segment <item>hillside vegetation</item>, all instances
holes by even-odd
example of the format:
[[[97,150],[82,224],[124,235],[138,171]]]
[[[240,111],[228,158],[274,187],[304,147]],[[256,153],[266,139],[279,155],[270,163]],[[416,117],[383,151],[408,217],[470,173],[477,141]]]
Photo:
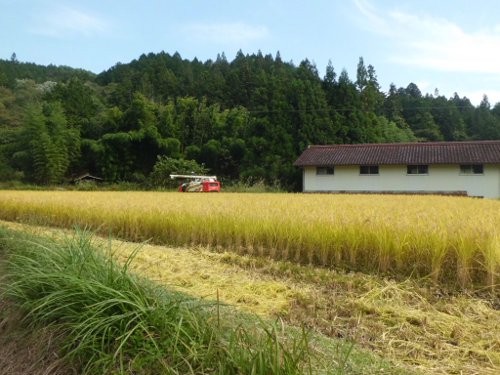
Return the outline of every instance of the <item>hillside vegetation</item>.
[[[213,61],[185,60],[179,54],[162,53],[143,55],[127,64],[119,63],[98,75],[66,67],[46,67],[15,61],[0,61],[0,180],[17,180],[40,184],[58,184],[86,172],[102,177],[109,183],[127,181],[149,186],[162,184],[150,177],[160,156],[178,159],[194,160],[222,178],[224,182],[259,182],[294,190],[300,190],[300,171],[292,166],[293,161],[309,144],[475,140],[479,139],[500,139],[500,104],[491,105],[486,97],[477,108],[466,98],[457,94],[450,99],[438,94],[423,95],[416,84],[410,83],[405,87],[380,88],[374,67],[359,59],[355,77],[349,77],[346,71],[337,72],[330,63],[323,74],[307,59],[297,65],[283,60],[280,55],[244,54],[240,51],[231,62],[222,54]]]

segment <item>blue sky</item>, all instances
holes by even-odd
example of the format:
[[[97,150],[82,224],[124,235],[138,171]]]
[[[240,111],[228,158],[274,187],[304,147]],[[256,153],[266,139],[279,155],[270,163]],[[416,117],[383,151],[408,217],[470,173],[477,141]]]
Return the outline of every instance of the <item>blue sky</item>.
[[[312,0],[308,1],[278,0],[231,1],[225,0],[98,0],[79,1],[61,0],[0,0],[0,58],[9,59],[14,51],[20,61],[70,66],[87,69],[97,73],[109,68],[118,62],[127,63],[144,53],[164,51],[173,54],[176,50],[183,58],[214,59],[222,51],[231,61],[239,49],[246,53],[280,53],[283,60],[292,61],[297,65],[306,58],[316,63],[321,78],[330,59],[338,75],[344,67],[354,81],[359,56],[363,57],[366,65],[374,65],[382,90],[387,91],[391,82],[402,88],[412,82],[416,83],[423,93],[433,93],[437,87],[440,94],[450,97],[456,92],[461,96],[466,96],[476,105],[486,93],[492,105],[500,100],[500,1],[494,0]]]

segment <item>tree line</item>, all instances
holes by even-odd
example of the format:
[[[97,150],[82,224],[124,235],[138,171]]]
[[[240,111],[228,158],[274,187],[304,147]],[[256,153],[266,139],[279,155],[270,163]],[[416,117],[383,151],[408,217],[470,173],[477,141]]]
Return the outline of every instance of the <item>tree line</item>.
[[[500,102],[492,107],[486,95],[478,107],[465,97],[422,94],[414,82],[403,88],[391,85],[387,93],[381,90],[374,67],[359,59],[354,80],[343,69],[338,75],[330,61],[322,77],[313,63],[306,59],[297,66],[282,60],[280,55],[244,54],[240,51],[231,62],[222,53],[213,61],[183,60],[179,54],[151,53],[126,64],[119,63],[98,75],[79,69],[23,63],[14,58],[0,61],[0,180],[18,180],[39,184],[59,184],[85,172],[102,177],[108,182],[133,182],[145,185],[160,184],[159,171],[165,171],[166,160],[177,161],[195,162],[201,168],[219,176],[225,182],[264,182],[292,190],[300,189],[301,172],[292,166],[294,159],[311,144],[479,140],[500,139]]]

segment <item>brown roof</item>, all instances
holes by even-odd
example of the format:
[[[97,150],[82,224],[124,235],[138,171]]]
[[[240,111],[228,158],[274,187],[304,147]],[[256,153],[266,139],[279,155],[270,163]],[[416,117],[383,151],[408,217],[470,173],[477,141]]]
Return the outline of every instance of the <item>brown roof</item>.
[[[403,143],[379,144],[366,144],[309,146],[294,163],[295,166],[303,167],[308,166],[351,165],[420,164],[493,164],[500,163],[500,140],[492,141],[441,142]]]
[[[103,178],[97,177],[92,175],[88,173],[86,173],[82,175],[74,178],[74,181],[80,181],[88,179],[89,180],[94,180],[99,181],[103,180]]]

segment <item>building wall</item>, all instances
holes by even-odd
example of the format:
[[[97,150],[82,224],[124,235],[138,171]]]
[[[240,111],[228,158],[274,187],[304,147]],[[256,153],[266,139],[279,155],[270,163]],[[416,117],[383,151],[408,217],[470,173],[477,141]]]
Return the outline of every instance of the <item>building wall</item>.
[[[379,165],[379,175],[359,175],[359,166],[335,166],[334,175],[316,175],[316,167],[304,167],[303,190],[307,192],[330,191],[365,191],[420,192],[441,192],[464,191],[471,196],[482,196],[488,198],[500,198],[500,164],[492,165],[484,164],[484,174],[478,175],[464,175],[460,173],[459,165],[429,165],[428,175],[407,175],[407,165]]]

